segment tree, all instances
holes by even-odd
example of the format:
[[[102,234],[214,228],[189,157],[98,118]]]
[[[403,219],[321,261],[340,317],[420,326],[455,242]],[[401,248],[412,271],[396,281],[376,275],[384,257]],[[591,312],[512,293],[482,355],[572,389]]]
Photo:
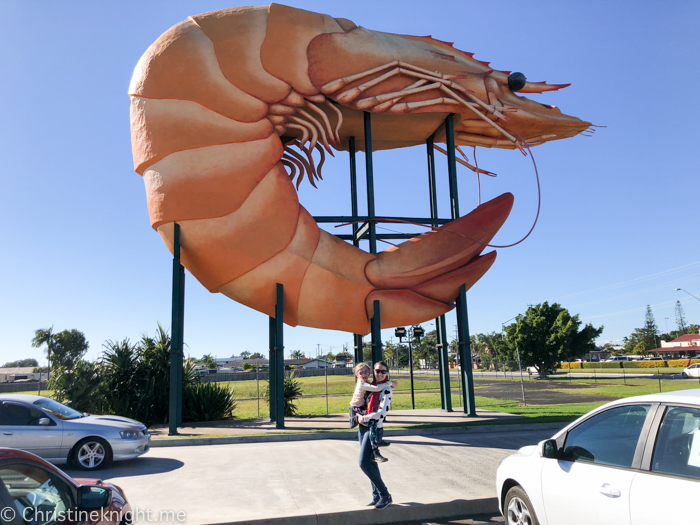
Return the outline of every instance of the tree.
[[[245,359],[249,359],[251,357],[251,353],[247,351],[243,351],[245,352],[241,352],[240,357],[245,360]]]
[[[293,350],[290,355],[291,359],[295,359],[297,360],[304,359],[305,357],[305,353],[300,350]]]
[[[636,328],[629,337],[623,338],[625,350],[626,354],[634,354],[641,351],[639,345],[643,346],[644,350],[641,355],[645,354],[650,350],[657,348],[657,336],[658,330],[650,306],[647,305],[645,317],[645,325],[641,328]]]
[[[78,361],[87,352],[89,345],[83,333],[76,329],[62,331],[53,335],[53,341],[51,351],[53,358],[51,365],[51,370],[59,368],[71,369],[74,363]]]
[[[9,368],[32,367],[39,367],[39,364],[36,359],[30,358],[25,359],[12,362],[5,363],[2,368]]]
[[[218,368],[218,366],[215,360],[211,355],[212,354],[206,354],[199,360],[199,364],[200,364],[205,368],[210,369],[214,369]]]
[[[433,363],[437,361],[437,333],[435,329],[426,333],[424,337],[418,342],[414,337],[412,341],[413,349],[414,365],[419,363],[419,360],[423,360],[428,367],[431,367]]]
[[[32,341],[32,346],[39,349],[42,345],[46,344],[47,348],[48,365],[51,370],[51,359],[54,340],[53,327],[52,325],[50,328],[40,329],[35,331],[35,335]]]
[[[505,328],[506,335],[501,356],[507,360],[515,360],[518,349],[523,367],[535,366],[540,376],[547,376],[545,371],[564,359],[579,357],[595,349],[595,339],[603,332],[603,327],[597,328],[590,324],[579,330],[582,324],[578,315],[571,316],[567,309],[555,302],[550,306],[548,301],[528,308],[524,315],[519,315],[514,323]]]
[[[678,331],[683,334],[690,333],[686,331],[688,327],[685,318],[684,310],[682,305],[680,301],[676,301],[675,314]]]
[[[250,359],[264,359],[264,356],[260,353],[258,352],[256,352],[250,355]]]

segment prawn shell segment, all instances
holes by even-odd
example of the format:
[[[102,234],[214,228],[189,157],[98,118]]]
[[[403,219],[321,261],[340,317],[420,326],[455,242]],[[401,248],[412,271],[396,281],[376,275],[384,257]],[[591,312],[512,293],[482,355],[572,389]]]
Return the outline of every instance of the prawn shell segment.
[[[194,102],[183,100],[162,100],[131,96],[131,107],[132,149],[136,173],[143,174],[146,168],[173,153],[198,148],[223,144],[246,142],[270,137],[274,131],[272,124],[269,120],[265,119],[252,123],[246,123],[227,118]]]
[[[278,163],[253,190],[243,204],[236,211],[222,217],[195,220],[179,221],[181,232],[181,263],[210,291],[215,292],[223,285],[250,271],[273,257],[291,243],[296,231],[300,207],[295,190],[284,168]],[[158,231],[172,253],[173,247],[173,222],[159,226]]]
[[[193,21],[188,20],[178,24],[167,31],[151,46],[139,61],[134,72],[128,94],[147,98],[187,100],[197,103],[228,118],[243,122],[257,122],[266,116],[268,108],[267,104],[257,98],[246,93],[229,82],[222,72],[217,59],[213,43]]]
[[[268,6],[261,7],[245,7],[221,10],[194,16],[190,18],[212,41],[221,71],[228,81],[246,93],[267,103],[274,103],[284,99],[289,93],[292,86],[267,72],[262,63],[260,51],[267,34],[268,20]]]
[[[313,96],[320,92],[310,79],[308,74],[309,64],[307,56],[307,50],[311,41],[320,34],[329,33],[344,33],[343,27],[331,16],[272,3],[269,7],[269,12],[266,37],[260,49],[260,55],[262,63],[266,71],[290,85],[297,92],[306,96]]]
[[[173,153],[148,168],[143,175],[147,196],[151,224],[156,229],[163,224],[169,222],[220,217],[229,214],[241,207],[251,193],[275,165],[282,152],[282,144],[275,134],[264,139],[197,148]]]

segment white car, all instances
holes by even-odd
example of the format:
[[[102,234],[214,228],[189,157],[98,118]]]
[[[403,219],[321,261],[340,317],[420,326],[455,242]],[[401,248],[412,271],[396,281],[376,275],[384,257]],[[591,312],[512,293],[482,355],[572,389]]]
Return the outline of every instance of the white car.
[[[682,378],[700,378],[700,363],[696,363],[686,368],[682,371]]]
[[[669,498],[677,502],[693,502],[700,492],[700,389],[695,389],[621,399],[605,405],[576,420],[551,438],[532,446],[527,446],[502,461],[497,472],[497,493],[500,508],[508,525],[646,525],[698,523],[698,508],[689,504],[669,504]]]

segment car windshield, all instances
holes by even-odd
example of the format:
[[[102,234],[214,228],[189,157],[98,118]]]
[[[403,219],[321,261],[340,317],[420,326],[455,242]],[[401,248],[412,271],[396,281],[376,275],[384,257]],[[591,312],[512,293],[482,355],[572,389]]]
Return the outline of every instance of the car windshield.
[[[43,398],[34,402],[33,404],[49,412],[56,417],[63,420],[69,420],[84,417],[84,414],[81,413],[58,402],[48,398]]]

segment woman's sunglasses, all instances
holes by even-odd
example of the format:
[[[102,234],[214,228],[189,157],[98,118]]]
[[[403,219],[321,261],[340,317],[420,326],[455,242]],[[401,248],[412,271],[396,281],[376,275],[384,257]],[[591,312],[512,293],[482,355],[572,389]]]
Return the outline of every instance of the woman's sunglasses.
[[[377,374],[387,374],[387,369],[376,369],[373,371]]]

